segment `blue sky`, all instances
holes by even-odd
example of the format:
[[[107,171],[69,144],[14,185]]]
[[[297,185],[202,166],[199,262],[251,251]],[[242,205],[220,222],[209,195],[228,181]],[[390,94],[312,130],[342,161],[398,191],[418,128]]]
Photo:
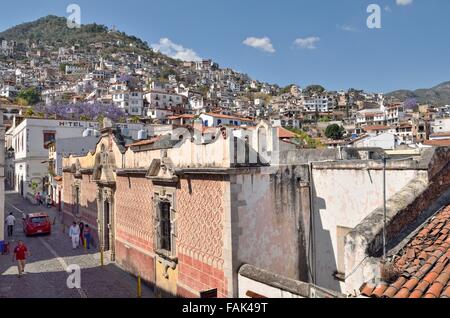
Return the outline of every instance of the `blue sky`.
[[[310,84],[322,84],[328,89],[340,90],[351,87],[384,92],[400,88],[413,89],[430,87],[450,79],[450,42],[447,37],[450,30],[450,1],[444,0],[274,0],[131,0],[124,1],[85,0],[17,0],[3,1],[0,23],[0,30],[50,14],[67,17],[66,8],[68,4],[75,3],[81,7],[82,24],[94,22],[110,26],[116,25],[119,30],[139,37],[151,44],[157,44],[163,39],[161,49],[186,57],[212,58],[223,67],[230,67],[260,80],[283,85],[294,83],[303,87]],[[381,8],[382,29],[368,29],[366,23],[368,17],[367,6],[376,2]]]

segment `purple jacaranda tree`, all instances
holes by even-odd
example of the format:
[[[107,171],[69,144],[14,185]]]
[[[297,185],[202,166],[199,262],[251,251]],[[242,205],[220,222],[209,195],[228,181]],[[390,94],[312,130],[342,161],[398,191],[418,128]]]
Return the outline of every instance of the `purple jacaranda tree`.
[[[84,103],[76,103],[72,104],[68,103],[56,103],[49,105],[39,105],[34,108],[35,113],[40,113],[44,114],[44,117],[68,120],[79,120],[98,121],[106,117],[110,118],[113,122],[120,122],[124,120],[126,116],[123,110],[111,104],[93,103],[94,104]]]
[[[416,108],[418,105],[417,100],[414,98],[408,98],[408,100],[407,98],[403,104],[404,108],[407,109],[411,109],[411,110]]]

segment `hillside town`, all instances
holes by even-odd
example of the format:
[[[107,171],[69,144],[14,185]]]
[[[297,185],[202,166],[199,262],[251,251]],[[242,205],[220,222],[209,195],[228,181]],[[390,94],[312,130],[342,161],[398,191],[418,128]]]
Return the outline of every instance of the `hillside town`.
[[[96,247],[92,253],[85,247],[81,252],[99,267],[99,259],[143,281],[148,287],[148,297],[225,298],[366,298],[450,298],[450,165],[450,105],[421,104],[413,98],[401,100],[380,92],[367,92],[353,88],[340,91],[329,91],[319,85],[282,87],[258,81],[229,68],[222,68],[214,60],[182,61],[168,58],[156,50],[145,50],[128,36],[115,41],[116,28],[108,28],[104,40],[86,45],[56,45],[34,40],[0,40],[0,108],[2,112],[0,138],[5,144],[5,151],[0,158],[2,170],[0,186],[0,222],[13,213],[48,212],[60,238],[44,244],[70,244],[66,231],[73,222],[89,224]],[[14,285],[0,275],[0,296],[9,297]],[[0,248],[14,243],[2,228],[0,232]],[[92,289],[80,287],[82,294],[96,295]],[[63,289],[65,278],[50,288]],[[9,267],[0,262],[1,272],[8,272]]]

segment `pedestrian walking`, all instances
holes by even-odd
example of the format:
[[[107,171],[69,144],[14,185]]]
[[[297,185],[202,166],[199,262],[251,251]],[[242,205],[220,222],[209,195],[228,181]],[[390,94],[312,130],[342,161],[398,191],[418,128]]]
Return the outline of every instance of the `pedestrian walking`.
[[[36,201],[38,205],[41,205],[42,201],[41,203],[42,198],[41,200],[41,196],[40,192],[37,192],[35,196]]]
[[[11,213],[6,217],[5,222],[7,226],[7,229],[8,237],[12,237],[13,235],[14,226],[16,221],[15,216],[14,218],[13,213]]]
[[[79,247],[80,233],[80,229],[76,222],[73,222],[72,226],[70,228],[69,232],[69,236],[70,236],[72,241],[72,245],[73,249],[75,249]]]
[[[13,263],[16,259],[18,266],[19,278],[22,277],[23,273],[25,273],[26,258],[28,253],[29,258],[30,254],[27,248],[23,242],[22,240],[19,240],[17,245],[14,250],[13,259]]]
[[[86,242],[86,248],[89,249],[90,249],[91,239],[91,230],[88,224],[86,224],[84,228],[84,238]]]
[[[50,195],[51,194],[47,195],[46,200],[47,209],[48,208],[50,208],[52,203],[52,199]]]
[[[81,246],[84,246],[84,223],[82,222],[79,223],[80,233],[80,242]]]

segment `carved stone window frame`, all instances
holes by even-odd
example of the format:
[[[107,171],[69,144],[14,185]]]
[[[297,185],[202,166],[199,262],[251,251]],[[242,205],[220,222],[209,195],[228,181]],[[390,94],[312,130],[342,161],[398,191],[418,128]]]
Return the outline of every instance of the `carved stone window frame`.
[[[154,241],[155,253],[165,262],[168,267],[175,268],[178,261],[177,254],[177,223],[176,200],[176,185],[160,185],[154,184],[153,207],[154,205],[153,214],[153,221],[155,232]],[[160,203],[165,202],[170,204],[170,243],[171,247],[170,251],[161,248],[161,216]]]
[[[77,179],[75,179],[72,185],[72,192],[73,208],[72,212],[73,216],[78,217],[82,216],[81,215],[80,209],[81,201],[81,181]],[[77,199],[78,197],[78,201]]]

